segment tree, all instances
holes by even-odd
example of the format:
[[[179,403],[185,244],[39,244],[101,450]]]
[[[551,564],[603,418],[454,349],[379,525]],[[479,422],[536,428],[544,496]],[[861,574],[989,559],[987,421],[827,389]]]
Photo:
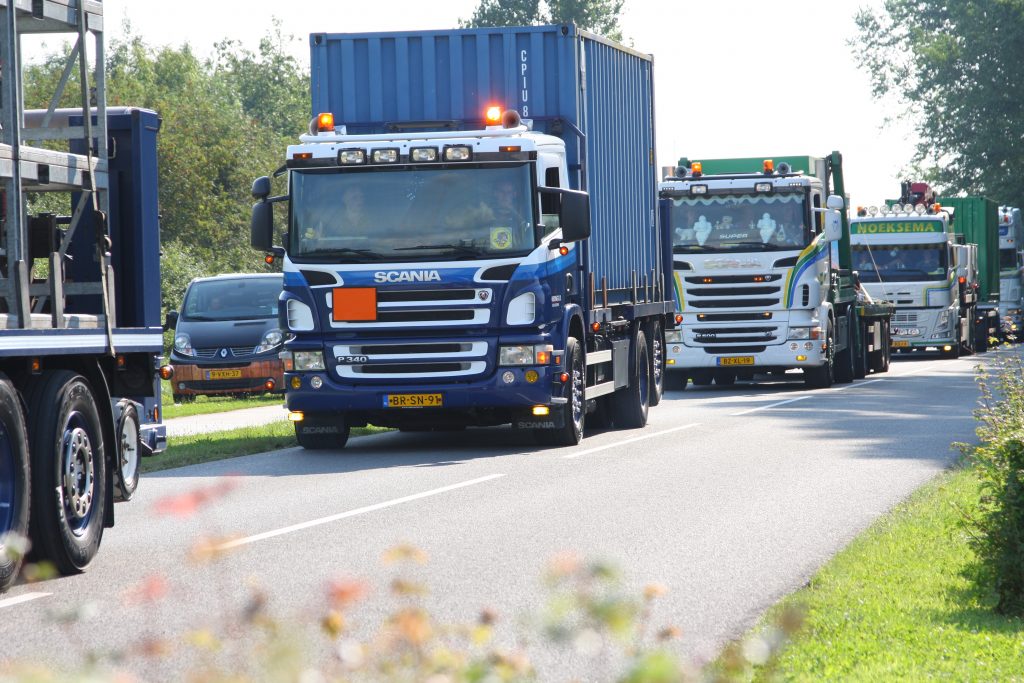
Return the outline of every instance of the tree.
[[[623,39],[621,28],[618,23],[624,0],[548,0],[544,2],[537,0],[481,0],[470,20],[459,20],[462,28],[506,26],[524,26],[550,24],[574,23],[581,28],[618,41]]]
[[[859,65],[872,75],[874,98],[906,106],[919,138],[914,161],[925,176],[945,194],[985,194],[1004,204],[1024,205],[1024,187],[1019,180],[1024,174],[1024,99],[1020,95],[1024,81],[1024,0],[982,0],[966,3],[931,0],[886,0],[883,10],[861,10],[855,18],[859,35],[850,43]]]

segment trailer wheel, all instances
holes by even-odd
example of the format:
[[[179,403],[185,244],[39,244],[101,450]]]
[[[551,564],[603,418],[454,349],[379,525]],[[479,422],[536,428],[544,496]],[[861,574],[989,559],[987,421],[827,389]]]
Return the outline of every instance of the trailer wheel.
[[[15,537],[26,538],[28,531],[30,495],[30,480],[29,449],[24,415],[18,395],[8,377],[0,372],[0,593],[4,592],[15,579],[22,560],[20,549],[6,547],[9,541],[15,541]]]
[[[141,461],[141,449],[140,422],[137,409],[134,404],[129,401],[125,401],[122,408],[116,431],[116,464],[114,472],[115,499],[123,501],[130,500],[137,488],[139,482]]]
[[[884,373],[889,371],[892,350],[891,345],[891,337],[888,322],[882,322],[881,347],[873,352],[874,355],[871,364],[871,370],[875,373]]]
[[[305,419],[294,423],[296,439],[300,446],[308,450],[318,450],[341,449],[345,447],[350,434],[350,426],[343,416],[325,415],[321,416],[306,414]]]
[[[855,360],[854,360],[856,337],[856,332],[855,327],[858,323],[854,314],[850,313],[850,318],[848,321],[847,330],[846,349],[837,353],[834,364],[833,382],[842,384],[852,382],[855,375]]]
[[[566,345],[566,361],[570,376],[569,401],[558,409],[563,413],[563,427],[556,429],[535,429],[534,434],[538,442],[552,446],[573,446],[578,444],[583,436],[586,418],[586,370],[583,352],[576,338],[568,337]]]
[[[826,350],[826,359],[822,366],[804,369],[804,380],[806,385],[810,388],[828,388],[832,386],[834,379],[835,361],[836,357],[835,350],[835,334],[833,324],[830,319],[827,327]]]
[[[615,415],[614,419],[617,427],[628,429],[640,428],[646,425],[648,416],[650,391],[650,367],[645,336],[639,329],[636,334],[635,343],[636,354],[635,365],[636,374],[631,377],[630,385],[611,395],[615,408]]]
[[[30,535],[33,545],[33,555],[50,560],[62,574],[76,573],[85,569],[98,551],[103,532],[107,461],[100,418],[96,406],[99,401],[88,383],[82,376],[66,369],[45,374],[33,388],[29,409],[32,424],[30,437],[34,495],[32,501]]]
[[[660,403],[664,393],[665,375],[665,345],[663,328],[660,322],[654,322],[651,327],[651,335],[649,340],[648,355],[650,362],[650,393],[649,402],[650,406],[656,406]]]
[[[867,336],[868,336],[868,325],[865,321],[860,321],[857,328],[859,335],[858,339],[859,345],[853,349],[854,353],[854,379],[862,379],[866,377],[868,373],[869,367]]]

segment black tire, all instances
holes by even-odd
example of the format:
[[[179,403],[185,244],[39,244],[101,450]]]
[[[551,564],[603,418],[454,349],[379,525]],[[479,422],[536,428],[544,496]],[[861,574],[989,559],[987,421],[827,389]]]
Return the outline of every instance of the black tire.
[[[663,329],[660,322],[656,322],[651,325],[651,332],[648,342],[648,357],[650,361],[650,375],[649,384],[650,388],[649,405],[653,407],[659,404],[663,396],[665,385],[665,343]]]
[[[568,401],[557,409],[562,411],[563,427],[556,429],[535,429],[534,433],[536,440],[541,444],[553,446],[575,446],[581,441],[584,433],[586,418],[586,369],[583,351],[578,340],[574,337],[568,337],[565,353],[567,371],[570,377]]]
[[[676,390],[683,391],[686,389],[689,382],[689,377],[685,371],[669,371],[665,373],[664,380],[665,387],[669,390]]]
[[[975,352],[975,331],[973,325],[968,325],[967,334],[968,338],[967,341],[961,344],[961,355],[973,355]]]
[[[350,434],[350,426],[341,414],[336,416],[330,415],[318,416],[306,414],[303,420],[294,423],[296,439],[300,446],[308,450],[321,450],[344,449]]]
[[[78,573],[85,569],[97,553],[104,529],[104,506],[107,498],[106,483],[107,457],[101,422],[97,407],[102,399],[96,395],[85,378],[67,369],[43,374],[33,386],[29,403],[29,413],[32,424],[30,434],[33,480],[30,532],[33,557],[51,561],[62,574]]]
[[[855,363],[854,359],[855,347],[855,326],[857,322],[854,316],[851,315],[847,325],[847,330],[846,349],[836,354],[833,374],[835,383],[843,384],[852,382],[855,375]]]
[[[116,444],[114,475],[115,500],[127,501],[131,499],[138,486],[141,466],[141,445],[140,422],[137,409],[131,402],[125,402],[117,422],[115,434]]]
[[[891,355],[892,351],[891,346],[891,340],[888,325],[882,322],[881,347],[874,351],[871,360],[871,370],[875,373],[883,373],[888,372],[890,364]]]
[[[867,342],[868,330],[868,325],[864,322],[858,322],[859,342],[861,343],[855,348],[854,357],[854,379],[862,379],[866,377],[869,371],[868,346]]]
[[[641,428],[645,426],[648,418],[650,391],[650,367],[648,355],[648,349],[644,333],[638,330],[634,339],[636,354],[634,372],[631,376],[629,385],[612,394],[612,400],[614,407],[614,421],[617,428],[630,429]]]
[[[5,539],[17,537],[25,538],[28,534],[30,495],[30,478],[29,447],[24,415],[19,397],[8,377],[0,372],[0,593],[4,592],[16,578],[22,559],[21,553],[5,546]]]
[[[735,384],[737,377],[735,372],[729,371],[714,371],[713,375],[715,384],[721,386],[731,386]]]
[[[691,375],[692,381],[695,386],[708,386],[712,383],[713,377],[712,371],[703,369],[701,370],[692,370]]]
[[[835,359],[835,346],[834,339],[835,335],[832,321],[830,319],[827,326],[826,349],[826,360],[822,366],[804,369],[804,379],[806,387],[817,389],[831,387],[834,381]]]

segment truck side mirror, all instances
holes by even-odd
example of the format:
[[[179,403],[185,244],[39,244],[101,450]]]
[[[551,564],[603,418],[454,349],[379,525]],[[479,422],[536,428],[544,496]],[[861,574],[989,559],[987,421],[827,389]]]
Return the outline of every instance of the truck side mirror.
[[[172,310],[167,313],[163,330],[171,330],[175,329],[179,318],[179,314],[176,310]]]
[[[562,240],[567,243],[587,239],[591,234],[591,227],[589,199],[588,193],[570,190],[561,190],[562,198],[560,210],[560,221],[563,234]]]
[[[265,199],[256,203],[252,207],[250,230],[251,236],[251,246],[255,249],[266,252],[273,248],[273,204]]]
[[[823,238],[825,242],[838,242],[842,237],[842,218],[840,213],[835,210],[826,210],[824,218],[824,231]]]
[[[263,176],[254,180],[251,191],[253,197],[259,200],[265,200],[270,195],[271,189],[271,185],[269,177]]]
[[[830,209],[839,210],[844,210],[845,204],[843,197],[836,195],[829,195],[826,200],[826,208]]]

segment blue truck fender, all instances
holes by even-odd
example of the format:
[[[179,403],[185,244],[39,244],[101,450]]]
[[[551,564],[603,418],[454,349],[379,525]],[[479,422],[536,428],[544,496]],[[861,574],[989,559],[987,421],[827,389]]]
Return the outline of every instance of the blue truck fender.
[[[582,308],[577,304],[569,304],[564,307],[562,321],[554,331],[560,341],[554,345],[560,350],[564,350],[568,336],[576,336],[585,353],[587,349],[586,330]]]

